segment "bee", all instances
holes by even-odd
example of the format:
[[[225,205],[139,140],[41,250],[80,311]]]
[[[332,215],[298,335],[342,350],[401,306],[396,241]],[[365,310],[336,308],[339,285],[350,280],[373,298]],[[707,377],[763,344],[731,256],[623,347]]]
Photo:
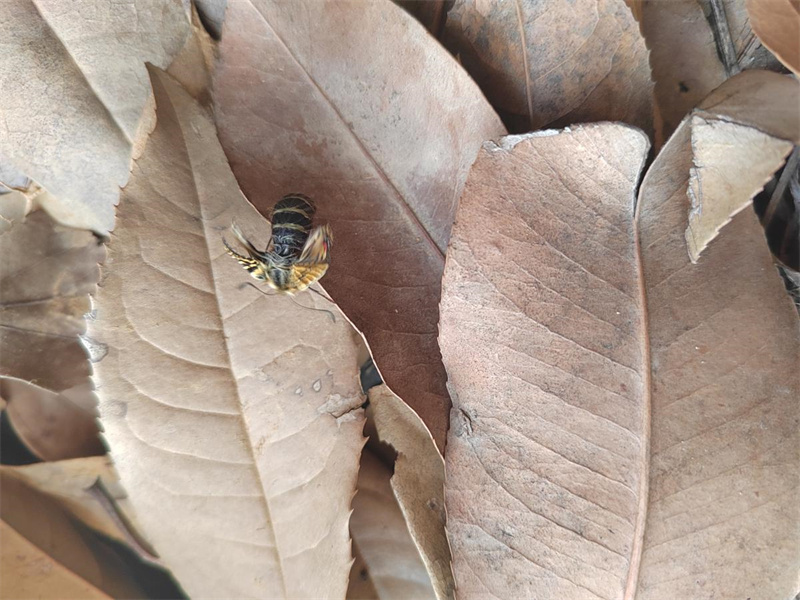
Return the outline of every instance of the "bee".
[[[322,278],[330,265],[330,252],[333,240],[332,229],[326,224],[312,228],[313,217],[316,210],[314,202],[307,196],[300,194],[289,194],[277,202],[271,213],[271,238],[265,250],[260,252],[244,235],[235,223],[231,227],[234,234],[247,251],[247,256],[238,253],[222,238],[226,251],[244,267],[254,279],[265,282],[277,292],[291,295],[303,291]]]

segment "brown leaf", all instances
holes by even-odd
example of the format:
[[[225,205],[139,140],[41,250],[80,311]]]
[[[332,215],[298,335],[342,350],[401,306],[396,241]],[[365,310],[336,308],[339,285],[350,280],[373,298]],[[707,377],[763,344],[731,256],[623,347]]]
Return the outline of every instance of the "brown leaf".
[[[644,41],[632,14],[622,0],[581,0],[577,2],[549,4],[540,0],[457,0],[447,17],[443,42],[461,61],[502,116],[510,132],[525,132],[551,125],[561,126],[573,123],[605,120],[622,121],[653,132],[653,89]]]
[[[144,532],[190,596],[247,597],[312,597],[345,595],[350,559],[348,521],[363,436],[363,398],[358,386],[357,335],[341,316],[334,325],[327,315],[305,311],[285,297],[263,295],[250,288],[239,289],[248,276],[224,251],[221,237],[234,219],[263,247],[270,227],[241,196],[206,112],[167,75],[153,68],[151,78],[157,105],[158,122],[123,194],[104,279],[97,296],[98,315],[91,336],[109,347],[107,356],[96,365],[102,420],[114,459]],[[300,300],[307,304],[314,299],[308,294]]]
[[[85,389],[91,370],[87,355],[78,338],[85,330],[84,314],[91,309],[88,294],[94,290],[99,275],[98,264],[105,256],[105,249],[90,232],[56,225],[46,213],[38,211],[27,216],[23,222],[17,222],[0,237],[0,324],[0,344],[3,348],[0,375],[19,378],[58,393],[72,388]]]
[[[445,531],[444,488],[444,462],[430,433],[418,415],[383,384],[369,390],[370,414],[374,421],[379,440],[392,446],[397,453],[391,484],[412,536],[430,576],[437,599],[453,598],[454,590],[450,548]]]
[[[0,39],[7,41],[0,56],[0,81],[13,82],[13,93],[0,94],[0,149],[18,169],[52,192],[44,206],[61,223],[104,233],[113,227],[120,186],[127,181],[132,142],[149,94],[143,62],[167,67],[189,33],[189,25],[180,3],[144,0],[121,3],[108,0],[79,0],[66,5],[60,0],[23,0],[0,3]]]
[[[796,574],[800,568],[800,541],[795,533],[800,523],[800,509],[796,501],[800,456],[798,357],[800,353],[797,315],[774,268],[761,229],[751,208],[738,212],[692,266],[683,234],[690,223],[692,205],[687,187],[693,186],[693,148],[707,129],[695,132],[695,118],[684,122],[653,165],[642,185],[639,216],[643,266],[646,275],[652,379],[649,505],[639,581],[642,598],[693,597],[732,597],[771,598],[790,597],[796,593]],[[797,103],[798,83],[777,75],[750,71],[728,81],[715,93],[717,99],[729,97],[736,102],[728,112],[725,100],[714,102],[716,113],[734,121],[738,92],[758,83],[762,105],[747,115],[762,133],[776,128],[775,114],[790,113],[785,104]],[[701,180],[704,210],[727,200],[726,194],[749,199],[757,190],[736,156],[736,147],[704,168],[717,171],[729,184],[722,189]],[[775,136],[750,149],[756,168],[762,162],[759,155],[786,144]],[[783,135],[797,135],[797,116],[792,114]],[[741,131],[737,124],[721,122],[716,127]],[[709,229],[718,229],[730,216],[722,215]],[[794,93],[784,95],[786,83]],[[783,162],[776,157],[773,170]]]
[[[353,501],[353,512],[350,528],[353,542],[364,562],[365,567],[377,593],[375,597],[382,600],[431,599],[436,598],[430,579],[411,536],[390,484],[391,471],[369,452],[363,452],[358,480],[358,491]]]
[[[725,69],[718,56],[712,31],[697,0],[670,0],[642,2],[640,26],[650,53],[650,64],[655,85],[654,90],[657,108],[656,131],[656,149],[660,147],[676,128],[687,113],[726,79]]]
[[[423,25],[434,37],[439,38],[442,34],[448,11],[452,4],[452,0],[393,0],[397,5],[401,7]]]
[[[508,138],[502,146],[485,145],[467,181],[448,253],[443,289],[440,341],[454,404],[452,425],[448,439],[446,499],[457,591],[461,597],[621,598],[630,567],[644,472],[638,465],[647,447],[643,400],[645,362],[633,227],[634,190],[649,144],[639,130],[608,124]]]
[[[236,0],[229,3],[214,82],[216,114],[222,142],[238,180],[250,200],[265,215],[285,193],[302,192],[317,200],[321,219],[331,222],[336,239],[331,268],[325,280],[326,288],[366,339],[386,384],[420,413],[441,449],[444,444],[449,404],[436,336],[443,257],[457,200],[480,142],[503,133],[502,125],[469,77],[441,47],[403,11],[386,0],[380,2],[299,0],[290,2]]]
[[[447,449],[448,530],[451,536],[456,582],[461,595],[532,596],[537,598],[767,598],[791,597],[800,563],[798,319],[769,258],[762,232],[751,209],[733,215],[716,209],[721,203],[734,213],[754,195],[771,156],[774,171],[786,141],[766,135],[794,95],[785,95],[784,77],[750,71],[730,80],[688,117],[659,155],[641,185],[638,228],[633,219],[633,188],[647,145],[633,132],[611,124],[509,140],[482,152],[468,181],[453,232],[443,286],[441,345],[454,400],[454,418]],[[700,193],[702,211],[717,216],[700,229],[715,232],[695,265],[691,262],[686,237],[692,208],[690,184]],[[750,151],[750,163],[737,154],[740,139],[756,139],[731,116],[746,105],[742,92],[760,81],[763,105],[749,116],[764,136]],[[728,134],[730,153],[716,152],[717,142]]]
[[[351,569],[346,596],[346,600],[379,600],[379,596],[370,576],[367,565],[362,557],[356,544],[353,544],[352,548],[354,559]]]
[[[725,37],[729,38],[735,66],[744,69],[764,69],[776,71],[782,70],[780,62],[765,48],[752,30],[749,15],[742,0],[698,0],[703,7],[706,15],[710,17],[710,24],[717,29],[715,40],[719,48],[720,44],[720,38]],[[738,69],[734,69],[733,73],[739,73]]]
[[[18,379],[0,376],[0,397],[7,402],[7,413],[14,431],[34,455],[45,461],[54,461],[91,456],[103,456],[106,450],[99,438],[97,419],[96,400],[90,381],[60,393],[56,393]]]
[[[0,546],[0,595],[4,598],[58,598],[62,599],[109,598],[142,598],[144,594],[118,557],[111,553],[84,527],[77,524],[55,499],[26,484],[23,479],[11,475],[7,466],[0,469],[0,532],[3,542]]]
[[[228,0],[194,0],[194,4],[204,25],[211,35],[217,40],[221,37],[222,28],[225,16]]]
[[[107,456],[92,457],[11,467],[7,466],[0,467],[5,476],[14,478],[58,502],[59,509],[92,530],[128,546],[148,561],[155,561],[152,550],[137,532],[115,469]]]
[[[789,69],[800,77],[800,4],[792,0],[746,0],[745,5],[750,18],[753,30],[765,46]]]

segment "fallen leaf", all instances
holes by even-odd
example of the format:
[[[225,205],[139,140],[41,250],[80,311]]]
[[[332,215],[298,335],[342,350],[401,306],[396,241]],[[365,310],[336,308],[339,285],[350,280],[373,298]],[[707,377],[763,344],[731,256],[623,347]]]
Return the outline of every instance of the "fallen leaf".
[[[639,580],[641,598],[689,597],[722,597],[781,598],[796,594],[796,574],[800,568],[800,541],[795,534],[800,523],[800,509],[795,501],[800,463],[797,397],[800,393],[797,362],[800,351],[797,316],[774,267],[753,210],[745,210],[708,225],[710,230],[722,229],[700,256],[696,265],[691,265],[683,232],[690,226],[691,206],[689,186],[694,185],[692,137],[696,119],[687,119],[667,144],[641,184],[639,227],[646,288],[652,375],[649,507]],[[786,105],[798,92],[798,83],[774,74],[747,71],[725,83],[711,98],[716,113],[733,121],[743,89],[759,88],[760,107],[748,114],[761,132],[775,131],[780,113],[788,117],[783,134],[798,135],[797,117]],[[717,169],[729,187],[703,186],[704,209],[728,200],[727,194],[750,199],[757,190],[733,153],[718,155],[705,169]],[[758,168],[762,147],[752,147],[754,165]],[[780,147],[786,142],[774,138],[762,143]],[[795,89],[787,96],[781,84]]]
[[[354,544],[352,548],[354,559],[350,574],[346,596],[346,600],[379,600],[378,593],[372,581],[366,564],[358,549],[357,545]]]
[[[581,0],[577,2],[550,4],[541,0],[457,0],[448,12],[443,42],[461,61],[498,111],[511,132],[524,132],[540,129],[549,124],[558,126],[602,120],[622,121],[653,132],[653,88],[645,45],[632,13],[622,0]]]
[[[712,27],[717,19],[718,13],[720,23],[717,27],[719,31],[715,38],[725,35],[730,38],[735,60],[741,69],[765,69],[775,71],[781,71],[781,63],[766,49],[752,30],[749,15],[742,0],[699,0],[703,5],[705,14],[712,14]]]
[[[204,25],[211,35],[216,39],[220,39],[227,6],[228,0],[194,0],[194,4]]]
[[[636,546],[637,517],[646,475],[641,463],[646,451],[646,420],[642,401],[647,383],[633,225],[634,191],[649,145],[641,131],[619,125],[606,124],[506,138],[500,145],[486,144],[474,165],[462,197],[448,253],[442,293],[440,340],[454,406],[448,445],[445,493],[457,591],[461,597],[622,598]]]
[[[718,56],[712,31],[697,0],[644,1],[641,6],[642,15],[640,26],[650,53],[650,64],[655,85],[654,89],[657,113],[655,143],[657,150],[666,141],[689,111],[726,79],[725,69]]]
[[[800,86],[793,78],[762,71],[749,71],[727,81],[702,102],[692,115],[690,123],[680,125],[690,130],[693,162],[689,184],[689,196],[692,206],[685,235],[690,257],[694,262],[710,240],[714,238],[718,230],[740,211],[750,207],[753,196],[769,181],[796,143],[800,143],[800,113],[793,107],[800,106]],[[704,202],[704,198],[709,196],[715,200],[711,206]]]
[[[370,402],[369,413],[374,421],[378,438],[381,442],[391,445],[397,453],[391,485],[408,526],[410,532],[428,571],[437,599],[454,598],[454,585],[451,567],[451,553],[445,530],[444,485],[444,462],[430,433],[418,415],[383,384],[370,389],[368,393]]]
[[[90,381],[60,393],[53,392],[21,380],[7,377],[0,377],[0,395],[7,404],[6,410],[14,431],[34,455],[45,461],[54,461],[91,456],[102,456],[107,452],[100,439],[97,421],[96,399]]]
[[[276,201],[286,193],[301,192],[317,200],[321,220],[330,222],[337,239],[331,267],[325,279],[326,289],[366,339],[385,383],[421,415],[441,449],[444,445],[450,403],[445,390],[445,375],[436,341],[441,273],[454,210],[469,168],[482,141],[503,134],[503,127],[475,84],[457,64],[413,19],[387,0],[378,2],[301,0],[289,2],[235,0],[229,3],[214,78],[214,100],[220,139],[243,191],[263,215],[268,213]]]
[[[149,94],[144,61],[166,68],[181,48],[190,29],[180,1],[136,0],[122,3],[109,0],[81,0],[67,4],[57,0],[23,0],[0,3],[0,38],[6,41],[0,57],[0,78],[13,92],[0,95],[0,151],[20,170],[50,191],[49,201],[42,206],[62,224],[104,233],[113,228],[120,186],[127,181],[132,141]]]
[[[750,18],[753,30],[765,46],[789,69],[800,77],[800,5],[794,0],[746,0],[745,5]]]
[[[77,524],[63,509],[56,500],[28,485],[22,480],[9,474],[7,466],[0,469],[0,532],[3,542],[0,546],[0,595],[4,598],[145,598],[143,590],[138,586],[117,556],[109,552],[92,534],[88,529]]]
[[[453,3],[449,0],[393,0],[397,5],[401,7],[423,25],[430,33],[434,38],[440,38],[447,18],[447,12],[451,7]]]
[[[795,501],[800,469],[798,317],[773,266],[754,212],[738,208],[752,197],[764,180],[744,171],[768,171],[762,153],[772,153],[773,170],[780,166],[784,139],[759,140],[748,163],[735,153],[712,152],[719,128],[742,133],[732,115],[745,106],[743,90],[763,85],[761,109],[749,115],[764,135],[788,111],[783,77],[749,71],[729,80],[684,121],[656,159],[640,187],[638,227],[633,218],[633,189],[647,147],[639,134],[614,125],[603,125],[515,138],[481,152],[465,188],[451,241],[444,281],[440,340],[454,401],[453,426],[448,440],[446,500],[456,583],[462,595],[628,598],[779,598],[794,595],[800,555],[800,508]],[[690,182],[701,192],[703,210],[717,216],[700,229],[716,232],[693,265],[685,238],[692,211]],[[699,146],[705,172],[696,182]],[[709,122],[710,106],[722,122]],[[721,202],[732,214],[716,210]]]
[[[391,470],[369,452],[363,452],[358,480],[358,491],[353,501],[353,512],[350,528],[354,545],[358,550],[380,600],[432,599],[436,598],[430,579],[411,536],[390,484]]]
[[[73,388],[85,389],[91,373],[91,367],[79,338],[86,328],[84,316],[91,308],[88,294],[94,290],[99,276],[98,264],[105,257],[105,249],[91,233],[58,225],[43,211],[35,211],[0,235],[0,254],[4,258],[0,263],[0,344],[3,348],[3,358],[0,364],[0,375],[19,378],[55,392],[61,392]]]
[[[344,597],[351,560],[348,521],[363,438],[363,399],[358,385],[357,334],[341,316],[334,324],[327,315],[302,309],[285,296],[266,296],[250,288],[239,289],[248,276],[225,252],[221,237],[234,219],[256,243],[263,246],[270,227],[241,196],[206,112],[166,74],[151,68],[151,79],[157,105],[157,123],[123,193],[103,281],[97,293],[97,319],[91,325],[91,337],[108,347],[108,355],[96,365],[101,415],[112,456],[144,533],[191,597]],[[305,293],[297,301],[307,305],[316,298]]]

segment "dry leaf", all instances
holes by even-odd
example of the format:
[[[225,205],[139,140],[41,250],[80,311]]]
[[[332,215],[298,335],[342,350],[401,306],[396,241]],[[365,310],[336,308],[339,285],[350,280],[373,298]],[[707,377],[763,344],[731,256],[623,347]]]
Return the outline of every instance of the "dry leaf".
[[[326,288],[354,324],[363,332],[386,384],[420,414],[442,449],[448,424],[448,400],[436,335],[443,255],[463,182],[481,141],[503,134],[502,125],[473,82],[447,53],[407,14],[387,0],[378,2],[301,0],[286,2],[236,0],[229,3],[215,75],[214,99],[221,141],[243,190],[263,215],[286,193],[303,192],[317,200],[320,218],[331,222],[336,238],[333,262],[325,280]]]
[[[127,181],[132,144],[142,110],[149,96],[144,61],[166,68],[183,45],[190,28],[179,0],[136,0],[122,3],[109,0],[82,0],[66,3],[59,0],[20,0],[0,2],[0,39],[7,40],[0,58],[0,81],[13,82],[13,93],[0,94],[0,152],[9,158],[17,168],[48,189],[52,195],[44,206],[61,223],[104,233],[114,226],[114,206],[118,201],[119,187]]]
[[[653,388],[649,504],[640,578],[641,598],[696,597],[771,599],[795,595],[800,561],[800,541],[797,536],[800,512],[796,499],[800,461],[797,399],[800,389],[797,365],[800,352],[797,317],[772,264],[763,234],[751,209],[740,211],[708,246],[695,266],[690,263],[683,233],[689,225],[691,203],[687,194],[689,185],[694,185],[691,121],[687,120],[665,147],[642,184],[640,226],[643,267],[646,275]],[[790,113],[781,85],[788,84],[796,97],[798,84],[776,75],[750,71],[728,81],[710,99],[716,113],[732,119],[741,105],[741,89],[759,88],[761,105],[747,114],[761,132],[776,131],[780,113],[789,117],[783,134],[797,135],[797,116]],[[727,201],[726,194],[750,199],[756,191],[734,156],[719,154],[717,165],[705,164],[707,170],[717,169],[730,188],[703,187],[705,206]],[[717,229],[728,219],[723,215],[708,228]],[[759,165],[758,148],[752,148],[754,165]],[[773,138],[772,145],[781,146],[784,142]]]
[[[800,469],[798,318],[772,265],[762,232],[751,209],[733,216],[715,209],[721,203],[734,213],[764,181],[742,170],[768,171],[762,154],[786,143],[776,138],[751,147],[751,163],[732,153],[713,152],[719,130],[741,132],[741,123],[715,123],[706,109],[688,118],[660,153],[641,186],[638,238],[634,230],[632,192],[646,146],[639,135],[610,125],[518,138],[482,152],[467,183],[449,251],[443,290],[441,341],[454,401],[454,418],[448,445],[446,497],[457,587],[463,595],[661,599],[782,598],[794,595],[800,560],[800,508],[796,501]],[[742,91],[760,80],[766,102],[749,117],[766,133],[786,111],[780,75],[747,72],[726,82],[706,103],[720,116],[744,108]],[[685,236],[691,214],[690,181],[702,195],[702,210],[718,216],[700,229],[720,232],[692,265]],[[699,148],[704,163],[698,180],[694,151]],[[781,166],[780,154],[772,154],[773,170]]]
[[[409,532],[407,525],[390,485],[391,471],[377,458],[369,452],[363,452],[358,480],[358,491],[353,501],[353,512],[350,528],[353,542],[361,557],[380,600],[432,599],[436,597],[427,572]]]
[[[726,35],[730,40],[730,44],[736,65],[742,69],[766,69],[774,71],[781,71],[781,64],[762,44],[751,28],[750,19],[743,0],[698,0],[702,3],[706,15],[712,14],[711,26],[716,26],[719,31],[714,38],[720,46],[719,38]]]
[[[91,336],[108,346],[108,355],[96,365],[102,419],[116,465],[145,534],[191,597],[344,597],[351,558],[347,525],[363,437],[363,398],[358,387],[357,335],[341,316],[334,325],[326,315],[302,309],[285,297],[265,296],[250,288],[238,289],[248,275],[224,252],[221,237],[234,219],[262,247],[270,227],[240,194],[208,116],[170,77],[153,68],[151,78],[157,105],[158,122],[124,192],[103,282],[97,296],[98,315]],[[297,301],[308,305],[314,297],[304,293]]]
[[[117,556],[111,553],[95,538],[90,530],[77,524],[55,499],[26,484],[23,479],[11,475],[7,466],[0,469],[0,536],[3,542],[0,546],[0,595],[4,598],[57,598],[61,599],[110,598],[141,598],[145,595]]]
[[[29,450],[40,459],[46,461],[55,461],[90,456],[103,456],[106,451],[99,437],[95,396],[90,381],[60,393],[53,392],[16,378],[0,377],[0,396],[7,404],[6,410],[13,429]]]
[[[718,56],[712,31],[697,0],[657,0],[642,2],[640,26],[650,53],[650,64],[655,87],[656,108],[658,116],[656,120],[656,148],[660,147],[673,132],[687,113],[726,79],[725,69]]]
[[[434,37],[438,38],[441,36],[447,16],[447,11],[452,7],[452,0],[393,0],[397,5],[401,7],[423,25]]]
[[[90,232],[56,225],[46,213],[38,211],[28,215],[23,222],[17,222],[0,237],[0,324],[0,344],[3,348],[0,374],[25,380],[52,391],[60,392],[73,388],[85,389],[91,370],[87,355],[78,338],[85,330],[84,314],[91,309],[88,294],[94,290],[99,274],[98,265],[106,254],[104,248]]]
[[[369,389],[370,412],[375,424],[379,440],[392,446],[397,453],[391,485],[407,523],[408,528],[428,571],[437,597],[441,600],[453,597],[454,589],[450,549],[445,531],[444,488],[444,462],[428,430],[418,415],[384,385]]]
[[[198,12],[203,23],[208,31],[216,39],[220,39],[227,6],[228,0],[194,0],[194,5]]]
[[[800,143],[800,113],[795,108],[800,105],[800,86],[794,78],[761,71],[747,71],[727,81],[704,100],[690,118],[680,126],[690,130],[693,162],[689,184],[689,196],[692,206],[686,231],[686,239],[690,256],[694,262],[710,240],[714,238],[718,230],[740,211],[749,207],[753,196],[769,181],[796,143]],[[714,199],[713,205],[706,205],[703,199],[708,196]]]
[[[378,593],[372,581],[366,564],[358,549],[357,545],[354,544],[352,548],[354,559],[351,569],[346,596],[346,600],[379,600]]]
[[[451,240],[443,284],[440,342],[454,405],[452,425],[448,438],[446,499],[456,585],[460,597],[622,598],[636,546],[637,514],[646,475],[640,464],[646,450],[645,413],[642,404],[646,373],[633,227],[634,189],[649,146],[644,134],[631,128],[609,124],[507,138],[502,146],[485,145],[465,186]]]
[[[5,476],[14,478],[58,501],[60,508],[89,528],[119,542],[126,544],[148,559],[154,560],[153,552],[138,535],[131,522],[132,517],[116,473],[108,456],[96,456],[84,458],[11,467],[7,466],[0,467]]]
[[[789,69],[800,77],[800,4],[795,0],[746,0],[745,5],[750,18],[753,29],[765,46]]]
[[[623,0],[584,0],[554,4],[539,0],[457,0],[448,13],[443,42],[462,62],[503,118],[510,132],[534,131],[550,124],[567,124],[605,120],[622,121],[653,132],[653,88],[645,45],[636,21]]]

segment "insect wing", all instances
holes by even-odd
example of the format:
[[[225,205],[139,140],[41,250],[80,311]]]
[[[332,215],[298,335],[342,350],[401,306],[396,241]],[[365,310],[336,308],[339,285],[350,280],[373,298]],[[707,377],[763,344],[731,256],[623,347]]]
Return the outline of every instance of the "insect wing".
[[[332,229],[326,224],[313,229],[305,243],[296,264],[313,266],[319,264],[328,264],[330,251],[333,241]]]
[[[304,264],[297,263],[291,267],[290,275],[287,287],[287,290],[293,293],[302,291],[306,289],[311,285],[319,280],[326,272],[329,265],[326,263]]]

